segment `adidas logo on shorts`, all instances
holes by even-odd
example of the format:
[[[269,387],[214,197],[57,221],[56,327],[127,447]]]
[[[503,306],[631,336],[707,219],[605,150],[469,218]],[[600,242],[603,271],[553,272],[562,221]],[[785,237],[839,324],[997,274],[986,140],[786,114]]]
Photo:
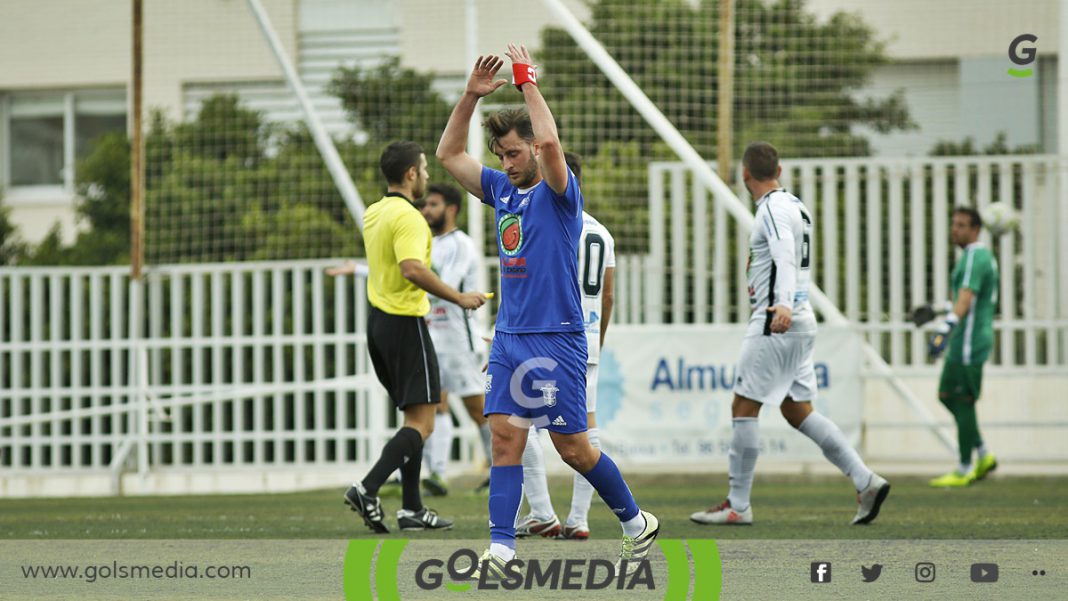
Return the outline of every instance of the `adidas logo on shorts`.
[[[551,423],[555,426],[567,426],[567,422],[564,420],[562,416],[557,416]]]

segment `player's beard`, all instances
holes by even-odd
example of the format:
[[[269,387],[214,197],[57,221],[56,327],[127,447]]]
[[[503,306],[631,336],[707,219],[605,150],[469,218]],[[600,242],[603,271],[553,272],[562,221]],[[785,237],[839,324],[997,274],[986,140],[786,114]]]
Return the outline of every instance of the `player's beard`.
[[[538,173],[538,166],[537,159],[532,157],[528,168],[524,170],[514,182],[511,182],[518,188],[529,188],[533,183],[537,177]]]
[[[432,232],[436,235],[440,234],[443,230],[445,225],[445,216],[443,215],[436,219],[428,218],[428,223]]]

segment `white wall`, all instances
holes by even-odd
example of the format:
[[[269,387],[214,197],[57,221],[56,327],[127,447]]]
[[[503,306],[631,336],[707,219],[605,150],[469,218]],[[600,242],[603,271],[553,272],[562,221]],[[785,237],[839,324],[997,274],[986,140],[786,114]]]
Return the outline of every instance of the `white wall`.
[[[0,2],[0,74],[0,95],[34,90],[67,91],[88,88],[128,88],[131,68],[131,2],[114,0],[25,0]],[[182,86],[188,82],[235,81],[279,79],[281,72],[244,0],[146,0],[144,4],[144,100],[146,109],[161,108],[172,119],[182,118]],[[30,197],[7,193],[5,201],[12,207],[11,218],[28,241],[38,241],[58,220],[67,241],[75,236],[74,199],[70,192],[57,190],[47,195],[35,194]],[[297,20],[296,0],[262,0],[280,37],[291,54],[295,53]]]
[[[1004,465],[1023,463],[1028,459],[1037,459],[1048,462],[1068,460],[1068,438],[1065,434],[1068,417],[1068,406],[1063,399],[1063,392],[1068,386],[1068,374],[1033,373],[1025,369],[992,371],[988,367],[977,409],[980,428],[984,441]],[[956,451],[950,452],[927,430],[921,427],[889,428],[891,424],[920,424],[919,420],[885,383],[871,378],[866,385],[864,404],[864,421],[867,429],[862,451],[875,462],[933,462],[941,464],[947,470],[956,464]],[[938,421],[943,423],[955,440],[956,432],[952,417],[937,399],[938,375],[933,369],[929,375],[904,376],[903,380]]]
[[[1007,132],[1009,146],[1042,144],[1044,152],[1056,152],[1051,133],[1056,131],[1055,57],[1058,50],[1058,0],[1021,0],[1009,3],[998,0],[896,0],[887,3],[868,0],[809,0],[806,6],[822,20],[839,11],[857,14],[876,30],[876,38],[886,44],[887,55],[898,63],[877,68],[869,83],[858,95],[884,97],[896,89],[904,88],[910,114],[920,129],[886,135],[860,129],[871,138],[876,156],[918,156],[927,154],[938,140],[960,141],[971,136],[980,148],[992,142],[999,131]],[[1030,79],[1013,79],[1005,71],[1013,66],[1007,55],[1009,43],[1022,32],[1037,35],[1036,47],[1043,64]]]
[[[131,24],[131,3],[112,0],[37,0],[0,3],[0,57],[0,91],[111,86],[125,86],[130,77]],[[192,81],[278,78],[282,75],[245,2],[236,0],[146,0],[144,8],[144,46],[145,106],[167,108],[172,117],[179,117],[182,83]],[[293,53],[296,46],[296,0],[262,0],[285,46]]]
[[[875,70],[868,86],[857,95],[861,97],[884,98],[898,90],[903,90],[910,116],[917,125],[918,129],[881,134],[869,128],[856,128],[857,132],[868,136],[872,143],[873,154],[877,156],[926,156],[938,140],[960,140],[963,129],[959,110],[960,98],[958,62],[951,60],[907,64],[886,65]]]
[[[840,11],[858,14],[876,29],[878,38],[887,42],[887,52],[891,58],[903,60],[927,60],[936,58],[1001,56],[1007,58],[1007,48],[1010,41],[1022,32],[1037,35],[1040,54],[1056,53],[1058,36],[1058,0],[891,0],[807,0],[806,7],[822,19]]]

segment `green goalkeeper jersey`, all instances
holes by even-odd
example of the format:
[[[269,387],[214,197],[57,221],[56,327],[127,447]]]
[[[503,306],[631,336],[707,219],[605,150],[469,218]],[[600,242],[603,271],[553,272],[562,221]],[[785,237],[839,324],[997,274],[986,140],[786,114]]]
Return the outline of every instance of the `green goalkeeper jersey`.
[[[998,301],[999,283],[997,263],[991,251],[978,241],[967,246],[961,259],[956,263],[952,275],[952,291],[954,303],[958,300],[960,288],[968,288],[975,294],[967,313],[950,334],[947,362],[969,365],[979,365],[987,360],[993,347],[993,321]]]

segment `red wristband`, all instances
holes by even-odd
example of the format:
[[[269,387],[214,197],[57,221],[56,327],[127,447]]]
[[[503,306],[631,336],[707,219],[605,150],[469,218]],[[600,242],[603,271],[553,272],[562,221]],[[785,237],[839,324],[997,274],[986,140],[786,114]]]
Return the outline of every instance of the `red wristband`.
[[[513,77],[513,83],[517,89],[521,90],[523,85],[527,83],[532,83],[537,87],[537,77],[536,66],[522,63],[512,63]]]

